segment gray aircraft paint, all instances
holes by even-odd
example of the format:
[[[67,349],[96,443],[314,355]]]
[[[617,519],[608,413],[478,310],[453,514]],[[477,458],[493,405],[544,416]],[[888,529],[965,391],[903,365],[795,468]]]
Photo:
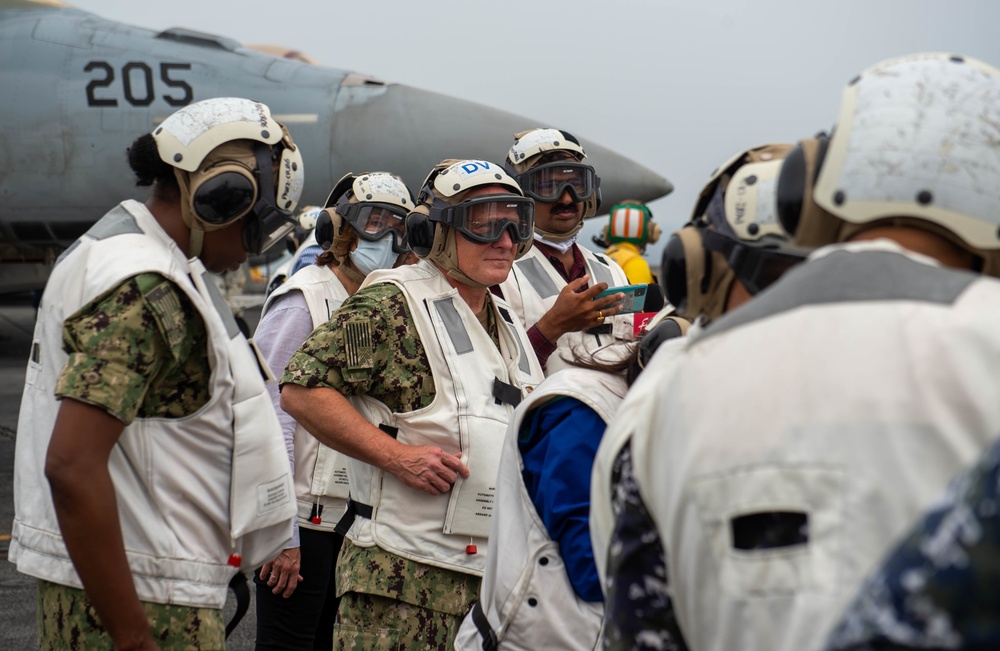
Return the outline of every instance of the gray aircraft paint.
[[[210,97],[241,96],[266,102],[277,119],[284,120],[303,153],[307,181],[301,204],[321,204],[335,181],[348,171],[386,169],[400,174],[411,188],[416,188],[432,165],[447,157],[488,159],[499,163],[515,132],[538,125],[537,121],[479,104],[399,84],[386,83],[356,73],[272,56],[244,47],[232,39],[181,29],[158,31],[120,24],[74,8],[24,7],[26,2],[0,1],[0,111],[5,123],[0,135],[0,262],[28,259],[30,278],[11,276],[12,264],[0,265],[0,292],[39,287],[36,263],[50,262],[58,248],[67,246],[123,198],[145,198],[145,190],[137,189],[125,159],[126,146],[182,105]],[[649,200],[665,195],[673,188],[664,177],[608,149],[584,140],[591,162],[601,170],[605,207],[628,196]]]

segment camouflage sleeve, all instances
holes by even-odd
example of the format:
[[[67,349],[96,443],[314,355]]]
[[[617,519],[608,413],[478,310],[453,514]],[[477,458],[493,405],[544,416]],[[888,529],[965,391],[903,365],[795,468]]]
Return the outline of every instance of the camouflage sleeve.
[[[949,487],[944,497],[891,553],[875,574],[868,579],[827,641],[826,651],[848,651],[920,649],[1000,649],[1000,589],[1000,476],[1000,443],[996,443],[977,465],[960,475]]]
[[[428,405],[433,397],[433,382],[426,354],[402,291],[392,283],[380,283],[366,287],[347,300],[328,322],[317,328],[291,358],[281,379],[281,384],[292,383],[310,388],[321,387],[332,388],[347,396],[367,394],[382,401],[393,411],[410,411]]]
[[[132,277],[114,289],[89,303],[65,320],[63,326],[63,347],[69,358],[57,381],[55,393],[58,397],[67,397],[100,407],[127,425],[134,420],[149,389],[159,377],[175,368],[189,356],[194,345],[205,340],[205,325],[191,302],[177,286],[160,275],[150,273]]]

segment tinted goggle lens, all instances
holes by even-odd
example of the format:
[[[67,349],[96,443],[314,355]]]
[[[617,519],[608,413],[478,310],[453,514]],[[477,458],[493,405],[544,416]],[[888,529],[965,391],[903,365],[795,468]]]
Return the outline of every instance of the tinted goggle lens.
[[[197,188],[192,199],[194,209],[200,218],[209,224],[220,225],[237,219],[248,213],[254,205],[255,197],[255,186],[251,179],[236,172],[225,172],[206,180]]]
[[[371,241],[379,240],[387,235],[391,234],[393,238],[393,250],[398,253],[409,249],[404,246],[405,224],[406,212],[400,207],[389,204],[373,204],[360,203],[349,205],[346,210],[347,214],[346,218],[352,226],[359,237]]]
[[[534,218],[534,206],[532,201],[523,197],[511,196],[494,197],[484,196],[462,203],[450,210],[453,216],[449,223],[472,240],[484,243],[497,241],[502,238],[504,231],[510,231],[512,240],[518,243],[528,241],[533,238]]]
[[[258,205],[255,212],[248,220],[243,232],[243,246],[251,254],[259,255],[269,249],[276,244],[285,240],[286,236],[294,230],[296,224],[291,215],[275,208],[262,205]]]
[[[540,200],[549,201],[557,200],[567,189],[573,198],[578,201],[588,199],[595,191],[597,187],[597,178],[594,170],[590,166],[576,163],[556,162],[529,170],[520,176],[519,181],[522,188],[527,195]]]
[[[778,251],[759,251],[757,256],[749,256],[747,262],[752,263],[752,273],[745,284],[752,295],[765,289],[776,281],[785,273],[803,260],[804,256]]]

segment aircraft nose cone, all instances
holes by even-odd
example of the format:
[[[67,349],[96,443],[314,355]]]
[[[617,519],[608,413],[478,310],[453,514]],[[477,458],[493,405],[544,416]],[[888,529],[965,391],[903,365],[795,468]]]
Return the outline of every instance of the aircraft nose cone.
[[[502,165],[513,140],[513,133],[544,125],[535,120],[468,101],[399,84],[377,85],[362,84],[341,87],[335,104],[336,118],[333,122],[332,145],[333,177],[352,171],[384,169],[399,174],[415,194],[432,166],[446,158],[470,158],[490,161]],[[661,175],[611,150],[581,138],[591,163],[600,175],[604,209],[623,199],[651,200],[667,195],[674,187]]]

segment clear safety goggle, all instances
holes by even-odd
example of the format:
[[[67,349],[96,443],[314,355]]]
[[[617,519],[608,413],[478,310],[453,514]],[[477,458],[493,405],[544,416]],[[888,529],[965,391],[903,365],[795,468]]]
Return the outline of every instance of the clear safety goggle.
[[[802,252],[779,248],[774,244],[761,244],[749,245],[729,238],[711,229],[705,229],[702,233],[703,243],[707,249],[721,253],[736,276],[751,295],[755,295],[775,282],[787,271],[804,260],[808,254]]]
[[[338,210],[339,214],[349,223],[360,238],[370,241],[375,241],[391,234],[393,241],[392,247],[394,252],[401,253],[409,250],[405,243],[405,219],[407,212],[404,208],[387,203],[364,202],[345,205]]]
[[[514,195],[481,195],[442,210],[440,221],[455,228],[469,239],[482,243],[496,242],[501,239],[505,231],[510,231],[512,240],[517,243],[532,240],[534,227],[534,204],[531,199]]]
[[[599,187],[600,181],[592,167],[585,164],[568,161],[558,161],[536,167],[519,175],[517,181],[526,195],[537,200],[549,202],[557,200],[567,189],[575,202],[579,202],[590,198]]]

